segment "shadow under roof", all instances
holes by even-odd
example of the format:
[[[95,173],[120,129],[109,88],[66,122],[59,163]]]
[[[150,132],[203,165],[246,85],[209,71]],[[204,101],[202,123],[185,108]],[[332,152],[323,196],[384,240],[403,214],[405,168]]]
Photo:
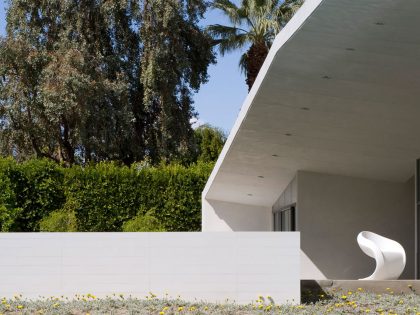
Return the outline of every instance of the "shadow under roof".
[[[203,193],[205,198],[240,203],[271,206],[298,170],[319,172],[398,182],[406,182],[414,173],[415,161],[420,155],[420,0],[308,0],[277,37],[256,82],[244,103],[239,116]]]

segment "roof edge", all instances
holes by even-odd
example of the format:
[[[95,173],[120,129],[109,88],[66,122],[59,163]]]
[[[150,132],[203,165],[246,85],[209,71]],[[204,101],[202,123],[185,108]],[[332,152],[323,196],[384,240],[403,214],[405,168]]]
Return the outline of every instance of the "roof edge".
[[[316,9],[324,0],[306,0],[301,7],[281,31],[277,35],[274,41],[254,83],[243,104],[237,118],[225,144],[210,175],[205,187],[202,192],[202,198],[206,198],[209,191],[223,162],[225,157],[229,151],[232,144],[239,130],[241,125],[253,104],[255,97],[258,93],[267,73],[270,68],[277,53],[286,42],[293,36],[312,14]]]

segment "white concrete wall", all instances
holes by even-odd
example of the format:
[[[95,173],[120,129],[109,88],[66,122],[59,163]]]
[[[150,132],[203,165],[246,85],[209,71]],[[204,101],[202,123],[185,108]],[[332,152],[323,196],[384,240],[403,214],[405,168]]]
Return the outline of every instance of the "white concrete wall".
[[[89,293],[101,296],[114,293],[130,294],[143,298],[151,292],[163,297],[165,293],[175,298],[179,295],[185,300],[202,299],[209,301],[223,301],[227,298],[242,303],[249,303],[259,295],[272,296],[277,303],[300,300],[299,263],[299,233],[235,233],[220,233],[0,233],[0,296],[12,296],[19,293],[30,299],[40,296],[85,294]]]
[[[320,273],[330,279],[354,279],[363,278],[371,274],[375,267],[375,262],[361,251],[355,239],[360,231],[367,230],[380,234],[400,242],[407,252],[407,266],[401,278],[414,278],[414,180],[403,183],[398,183],[299,171],[297,177],[298,192],[297,213],[297,227],[301,234],[301,249],[308,258],[302,262],[302,266],[306,265],[305,261],[313,263],[316,269],[305,268],[304,279],[319,279]]]
[[[202,231],[268,231],[272,231],[272,211],[271,207],[266,207],[233,203],[202,198]]]
[[[274,210],[278,210],[292,204],[296,204],[296,210],[298,207],[298,192],[297,175],[292,180],[280,195],[280,196],[274,204],[272,208]],[[301,249],[300,252],[300,279],[312,279],[323,280],[327,278],[314,263]],[[298,217],[296,217],[296,223],[298,226]]]

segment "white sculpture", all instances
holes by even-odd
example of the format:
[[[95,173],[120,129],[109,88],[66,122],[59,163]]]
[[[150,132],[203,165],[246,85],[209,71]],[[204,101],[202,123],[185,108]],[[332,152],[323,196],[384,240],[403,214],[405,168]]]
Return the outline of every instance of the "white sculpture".
[[[404,248],[399,243],[395,241],[369,231],[363,231],[358,234],[357,241],[362,251],[367,255],[375,259],[376,261],[376,268],[372,275],[366,278],[359,280],[397,280],[402,273],[406,264],[406,256]]]

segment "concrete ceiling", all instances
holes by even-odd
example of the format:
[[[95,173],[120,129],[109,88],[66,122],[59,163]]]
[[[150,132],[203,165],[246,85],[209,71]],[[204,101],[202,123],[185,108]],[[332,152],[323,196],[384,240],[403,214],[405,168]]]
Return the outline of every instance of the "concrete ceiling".
[[[206,198],[240,203],[271,206],[298,170],[312,171],[399,182],[407,181],[414,173],[415,161],[420,155],[420,0],[307,0],[303,7],[276,39],[256,83],[247,98],[226,145],[203,193]]]

